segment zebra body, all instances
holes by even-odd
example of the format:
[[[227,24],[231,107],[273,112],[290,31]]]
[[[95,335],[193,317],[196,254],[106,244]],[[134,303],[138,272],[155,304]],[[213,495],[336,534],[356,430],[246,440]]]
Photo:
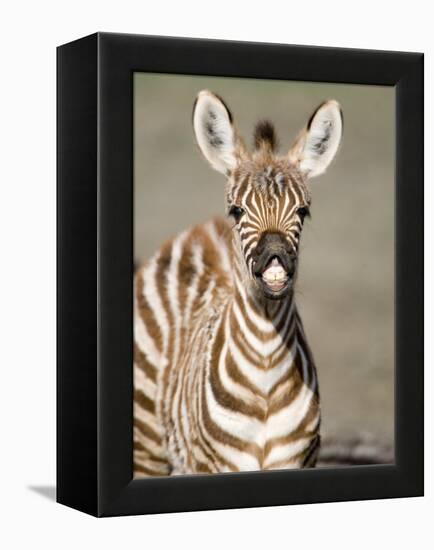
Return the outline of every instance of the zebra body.
[[[244,151],[241,142],[235,147],[239,160],[231,167],[226,193],[230,217],[225,219],[218,218],[185,231],[163,245],[150,261],[136,272],[134,290],[134,476],[141,476],[308,467],[314,466],[319,449],[320,408],[316,370],[294,299],[293,287],[299,238],[310,200],[303,173],[294,164],[272,156],[272,136],[262,126],[258,154],[241,161]],[[197,103],[194,116],[219,122],[220,99],[206,91],[212,101],[211,110]],[[221,150],[225,140],[221,125],[211,130],[207,124],[208,143]],[[195,125],[197,141],[206,158],[219,169],[207,150]],[[227,152],[218,162],[228,163]],[[238,139],[233,129],[233,145]]]
[[[319,423],[319,405],[315,370],[293,299],[272,306],[270,311],[263,311],[249,300],[231,271],[231,230],[225,220],[217,219],[182,234],[167,244],[136,276],[135,293],[135,338],[136,436],[136,471],[140,470],[149,438],[140,429],[142,421],[152,430],[151,441],[158,442],[158,452],[150,459],[165,459],[172,473],[213,472],[266,469],[276,467],[298,467],[303,465],[304,452],[317,438]],[[159,320],[161,332],[151,347],[150,339]],[[177,288],[173,290],[170,281],[178,280]],[[161,464],[162,473],[168,473],[166,464]],[[181,264],[185,275],[179,278]]]

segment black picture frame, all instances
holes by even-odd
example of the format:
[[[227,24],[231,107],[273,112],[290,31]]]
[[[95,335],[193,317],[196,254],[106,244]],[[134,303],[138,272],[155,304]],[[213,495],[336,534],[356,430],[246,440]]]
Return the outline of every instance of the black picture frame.
[[[57,48],[57,160],[58,253],[57,290],[58,316],[57,351],[57,501],[96,516],[107,516],[416,496],[423,495],[423,54],[391,52],[98,33]],[[132,400],[133,162],[133,75],[134,71],[395,86],[396,94],[396,170],[395,217],[396,221],[395,414],[395,464],[286,471],[186,476],[132,480]]]

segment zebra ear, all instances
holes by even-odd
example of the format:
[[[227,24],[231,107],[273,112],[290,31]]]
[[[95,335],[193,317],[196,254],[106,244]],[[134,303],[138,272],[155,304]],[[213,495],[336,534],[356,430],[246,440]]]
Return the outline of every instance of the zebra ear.
[[[237,144],[236,132],[233,123],[233,119],[231,113],[221,98],[207,90],[202,90],[197,97],[193,109],[193,126],[196,140],[202,153],[214,169],[227,175],[235,166],[237,161],[235,152]]]
[[[329,100],[321,104],[314,112],[310,118],[306,127],[300,134],[291,148],[288,154],[290,162],[296,165],[301,172],[308,177],[314,177],[324,173],[336,154],[340,144],[343,131],[343,116],[339,103],[334,100]]]

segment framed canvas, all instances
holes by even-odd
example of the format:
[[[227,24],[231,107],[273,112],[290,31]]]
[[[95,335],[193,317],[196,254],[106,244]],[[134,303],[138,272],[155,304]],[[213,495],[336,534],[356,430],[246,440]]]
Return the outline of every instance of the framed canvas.
[[[416,496],[423,495],[423,54],[98,33],[57,48],[57,208],[58,214],[57,501],[95,516],[108,516]],[[251,147],[246,127],[257,122]]]

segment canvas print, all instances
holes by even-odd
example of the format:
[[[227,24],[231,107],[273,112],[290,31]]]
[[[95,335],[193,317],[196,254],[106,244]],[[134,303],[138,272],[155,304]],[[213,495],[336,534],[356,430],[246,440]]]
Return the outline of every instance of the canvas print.
[[[394,276],[394,91],[391,87],[134,73],[134,336],[133,477],[352,466],[394,462]]]

